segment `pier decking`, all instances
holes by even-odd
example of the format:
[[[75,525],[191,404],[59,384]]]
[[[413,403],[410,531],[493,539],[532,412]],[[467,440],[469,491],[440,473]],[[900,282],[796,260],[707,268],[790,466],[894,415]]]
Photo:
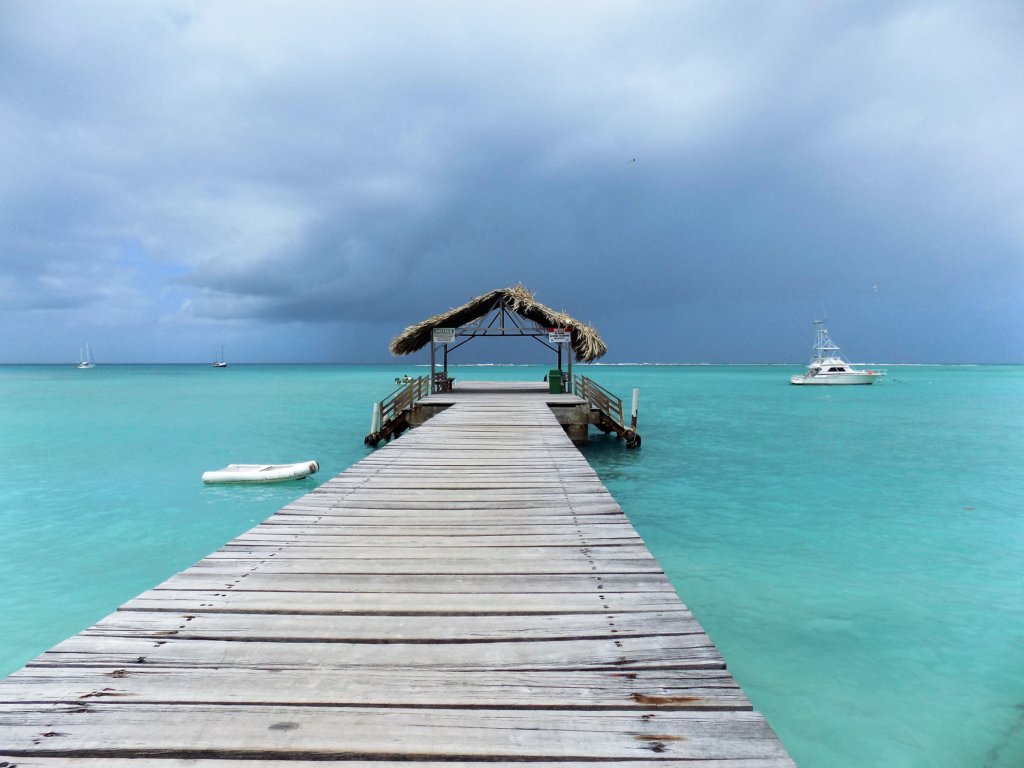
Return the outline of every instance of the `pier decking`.
[[[626,768],[665,763],[690,766],[778,768],[794,765],[762,716],[753,710],[712,643],[682,603],[631,524],[553,416],[544,392],[486,385],[445,394],[452,405],[179,574],[32,661],[0,685],[0,765],[47,766],[321,765],[333,761],[387,768],[457,762],[466,767],[504,762],[525,766],[581,766],[604,761]]]

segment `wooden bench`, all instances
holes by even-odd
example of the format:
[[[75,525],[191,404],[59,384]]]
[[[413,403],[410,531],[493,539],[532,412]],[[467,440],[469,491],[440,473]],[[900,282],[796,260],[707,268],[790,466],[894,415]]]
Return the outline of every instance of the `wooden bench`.
[[[454,384],[455,378],[453,377],[449,377],[443,372],[438,372],[433,374],[433,386],[432,390],[434,393],[447,392],[451,392]]]

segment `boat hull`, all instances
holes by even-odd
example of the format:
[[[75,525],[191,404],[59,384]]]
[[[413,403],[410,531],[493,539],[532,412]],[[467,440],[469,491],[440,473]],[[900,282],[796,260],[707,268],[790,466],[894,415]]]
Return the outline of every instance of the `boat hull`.
[[[791,378],[791,384],[798,385],[869,385],[885,374],[876,372],[858,372],[854,373],[820,374],[813,376],[799,375]]]
[[[304,478],[319,471],[319,464],[315,460],[290,464],[278,465],[254,464],[231,464],[221,470],[203,472],[202,481],[206,484],[258,484],[280,482]]]

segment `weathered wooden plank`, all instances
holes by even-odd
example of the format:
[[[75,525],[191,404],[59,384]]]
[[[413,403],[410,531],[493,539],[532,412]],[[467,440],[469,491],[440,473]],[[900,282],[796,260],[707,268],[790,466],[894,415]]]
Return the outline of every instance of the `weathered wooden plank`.
[[[481,449],[464,459],[448,453],[437,456],[426,450],[417,454],[411,451],[403,453],[401,462],[394,461],[372,464],[365,461],[355,465],[310,492],[318,495],[346,491],[352,485],[385,476],[391,479],[432,478],[437,472],[456,471],[469,479],[505,480],[518,478],[532,482],[556,479],[583,480],[600,479],[582,457],[577,461],[560,457],[556,460],[548,450],[539,458],[519,457],[514,461],[505,456],[487,458],[487,451]]]
[[[334,488],[346,486],[350,479],[362,480],[385,473],[392,478],[419,477],[431,477],[435,471],[454,468],[468,478],[522,478],[530,481],[553,478],[600,478],[581,455],[577,454],[574,460],[569,454],[555,462],[549,456],[531,459],[525,458],[513,463],[503,462],[497,474],[493,463],[482,463],[466,460],[459,460],[447,455],[428,459],[425,452],[421,452],[421,464],[398,462],[393,459],[375,464],[373,458],[365,459],[325,482],[310,493],[330,493]],[[411,451],[403,455],[411,455]]]
[[[353,574],[261,573],[235,561],[201,562],[203,567],[195,566],[166,580],[156,589],[206,589],[232,585],[239,590],[275,590],[281,592],[323,592],[404,593],[414,595],[429,593],[474,594],[542,593],[548,594],[583,593],[599,594],[660,592],[675,594],[673,588],[663,572],[611,574]],[[248,574],[243,586],[238,579],[242,574]]]
[[[511,518],[517,515],[534,516],[548,514],[555,516],[570,516],[574,513],[593,515],[600,514],[623,515],[621,508],[613,501],[574,501],[567,498],[558,503],[551,500],[539,501],[494,498],[473,500],[447,499],[443,507],[434,502],[421,499],[392,499],[385,497],[375,500],[364,499],[358,500],[341,499],[317,504],[301,500],[285,507],[277,514],[286,514],[293,511],[303,513],[337,510],[347,514],[362,511],[384,514],[389,510],[404,516],[412,516],[418,511],[422,513],[422,519],[433,519],[435,515],[447,515],[457,511],[468,515],[478,512],[506,511]]]
[[[527,545],[520,546],[497,543],[489,545],[459,546],[447,541],[438,544],[435,539],[424,539],[419,546],[359,546],[353,543],[339,543],[331,546],[298,544],[270,544],[253,541],[231,541],[215,552],[207,556],[206,560],[235,559],[262,559],[273,557],[280,559],[305,560],[325,559],[332,560],[371,560],[460,559],[464,561],[490,561],[505,560],[523,562],[538,560],[553,562],[588,560],[594,562],[629,560],[651,564],[656,562],[646,547],[637,543],[611,544],[603,542],[586,545],[576,542],[549,546]]]
[[[75,635],[33,660],[29,666],[115,666],[129,668],[142,664],[197,669],[243,667],[286,670],[311,666],[327,669],[391,668],[398,675],[404,668],[429,668],[472,671],[581,670],[692,669],[720,669],[725,667],[720,655],[705,635],[671,635],[667,636],[520,642],[439,643],[377,642],[320,643],[316,642],[239,642],[235,641],[122,638]]]
[[[462,534],[444,535],[404,535],[397,533],[386,535],[367,535],[364,539],[355,535],[350,531],[327,533],[308,531],[304,533],[277,534],[265,530],[238,537],[219,551],[226,553],[252,546],[254,554],[263,551],[277,551],[281,548],[302,547],[334,551],[343,558],[351,548],[363,549],[359,542],[365,542],[365,548],[416,549],[427,551],[438,547],[461,548],[474,551],[499,550],[503,552],[515,548],[534,548],[548,551],[568,547],[583,549],[626,547],[640,541],[638,537],[587,536],[583,531],[545,536],[541,534],[529,535],[500,534],[482,535]]]
[[[462,459],[447,454],[430,458],[425,450],[420,456],[405,455],[402,463],[392,461],[375,465],[364,463],[357,464],[313,490],[310,494],[323,495],[348,492],[352,487],[383,476],[393,480],[408,479],[430,479],[440,472],[457,472],[466,479],[477,480],[506,481],[517,479],[532,482],[564,479],[574,481],[600,479],[584,459],[577,462],[553,459],[550,454],[539,460],[520,459],[513,462],[504,457],[481,461],[481,451],[475,452],[471,458]]]
[[[82,633],[86,636],[96,636],[214,640],[340,642],[378,641],[383,642],[462,642],[564,640],[704,634],[688,610],[650,612],[567,614],[502,615],[335,615],[239,613],[209,613],[199,610],[184,613],[119,611],[109,615]]]
[[[97,757],[138,754],[164,757],[253,756],[304,758],[364,759],[402,756],[453,759],[643,759],[660,755],[699,759],[717,758],[740,759],[753,755],[781,757],[785,754],[763,717],[753,712],[647,712],[561,711],[474,710],[470,718],[464,710],[336,707],[174,705],[172,718],[165,705],[103,703],[38,705],[0,704],[0,720],[8,745],[4,753],[16,758],[20,751]]]
[[[418,574],[422,575],[445,574],[484,575],[574,574],[603,573],[611,574],[662,573],[656,561],[627,558],[593,560],[584,559],[548,561],[541,558],[521,559],[456,559],[452,556],[438,558],[344,559],[326,557],[301,559],[281,557],[265,558],[243,554],[233,557],[226,554],[199,561],[193,568],[200,570],[210,564],[219,569],[235,563],[243,573],[257,571],[264,573],[366,574]]]
[[[120,607],[121,611],[187,611],[298,614],[307,613],[325,615],[343,614],[430,615],[522,615],[545,614],[559,611],[563,614],[613,612],[643,612],[687,609],[672,591],[609,593],[588,592],[574,593],[501,593],[347,592],[313,591],[319,585],[312,579],[309,591],[186,590],[158,589],[148,591]]]
[[[488,446],[490,441],[510,442],[509,435],[494,435],[478,441],[470,441],[459,435],[447,434],[442,437],[444,442],[420,445],[418,452],[411,446],[405,446],[393,455],[395,459],[413,467],[421,469],[433,466],[444,467],[445,463],[452,464],[464,463],[476,466],[488,466],[495,470],[515,464],[518,469],[532,467],[531,459],[544,459],[550,464],[561,465],[563,454],[550,444],[528,444],[510,445],[500,451]],[[584,464],[578,463],[569,465],[582,472]],[[441,463],[435,464],[435,459],[441,459]],[[454,447],[452,443],[457,443],[459,447]]]
[[[371,487],[354,491],[344,499],[349,502],[360,502],[383,499],[391,502],[408,500],[413,501],[421,501],[425,500],[439,502],[446,500],[459,501],[463,503],[485,502],[494,502],[496,494],[485,489],[461,488],[454,484],[447,487],[430,489],[413,487],[401,488]],[[611,498],[607,492],[578,487],[571,489],[502,489],[501,496],[510,501],[519,500],[536,504],[543,503],[554,505],[597,499],[607,501]]]
[[[103,758],[18,756],[16,766],[13,762],[10,768],[142,768],[196,768],[202,764],[221,768],[322,768],[326,766],[343,764],[348,768],[452,768],[451,760],[403,759],[398,761],[373,759],[303,760],[265,758],[247,759],[217,759],[215,763],[192,758],[181,759],[145,757],[139,758],[108,756]],[[667,768],[793,768],[794,764],[788,757],[770,757],[752,756],[736,760],[711,758],[707,760],[659,756],[655,765]],[[515,768],[594,768],[595,761],[584,759],[571,760],[558,758],[543,761],[515,760]],[[650,759],[637,761],[629,760],[615,760],[615,768],[653,768]],[[459,768],[495,768],[495,761],[484,762],[459,760]],[[0,760],[14,757],[0,753]]]
[[[431,522],[442,524],[448,521],[463,522],[475,520],[492,520],[502,515],[510,521],[529,523],[547,520],[558,522],[595,520],[600,517],[606,520],[622,520],[625,516],[620,507],[613,503],[577,504],[535,504],[519,501],[508,501],[504,506],[498,498],[485,502],[465,502],[449,501],[443,508],[421,501],[407,501],[401,504],[389,502],[385,499],[376,502],[340,503],[313,505],[297,502],[278,511],[275,516],[301,515],[390,518],[403,518],[411,522]]]
[[[546,479],[535,474],[512,475],[503,472],[499,475],[491,468],[489,473],[473,476],[458,468],[447,469],[433,466],[430,470],[418,475],[404,476],[383,472],[372,478],[372,485],[362,478],[354,478],[331,485],[335,487],[351,489],[351,493],[385,490],[480,490],[518,492],[527,493],[533,491],[556,493],[567,491],[583,493],[599,493],[610,496],[597,477],[569,477],[553,474]]]
[[[457,512],[450,515],[437,515],[426,521],[419,515],[397,516],[330,514],[274,515],[258,527],[259,532],[272,533],[292,527],[297,529],[322,528],[326,536],[345,535],[359,536],[364,529],[367,535],[446,535],[450,536],[504,534],[515,535],[531,531],[562,533],[580,532],[587,533],[593,531],[595,536],[614,535],[614,529],[633,532],[634,530],[622,516],[534,516],[512,522],[501,523],[497,518],[462,514]]]
[[[520,482],[528,489],[550,490],[564,486],[568,489],[583,488],[585,492],[598,492],[597,487],[601,486],[600,479],[593,475],[580,472],[571,473],[567,476],[562,473],[546,475],[539,471],[512,472],[506,462],[494,462],[474,465],[473,469],[459,465],[424,465],[415,472],[398,473],[384,467],[364,475],[346,476],[343,472],[338,482],[331,481],[309,493],[314,499],[334,497],[342,498],[378,485],[398,489],[427,485],[428,489],[433,487],[450,488],[453,483],[470,486],[480,486],[480,490],[502,490],[516,486]]]
[[[494,521],[489,524],[482,522],[465,522],[461,524],[440,525],[423,522],[401,525],[364,524],[359,527],[326,519],[315,523],[312,519],[302,522],[287,518],[283,519],[275,515],[237,538],[241,540],[255,536],[303,536],[310,535],[327,537],[346,536],[369,540],[373,537],[389,537],[389,543],[395,543],[391,537],[448,537],[462,541],[467,537],[527,537],[542,536],[547,537],[583,534],[591,538],[614,539],[628,539],[635,543],[639,536],[631,525],[625,521],[584,524],[551,523],[544,525],[519,525]]]
[[[96,668],[35,667],[22,670],[0,683],[0,703],[105,701],[114,700],[123,703],[293,704],[349,706],[436,706],[474,708],[528,709],[703,710],[749,710],[752,706],[730,675],[722,670],[639,671],[626,674],[614,672],[474,672],[407,668],[399,675],[380,669],[333,670],[316,668],[290,670],[286,673],[252,668],[203,670],[203,684],[197,687],[192,670],[136,666],[129,670],[108,667]]]
[[[563,534],[496,534],[482,535],[452,533],[451,535],[433,534],[403,535],[399,534],[355,536],[350,530],[329,533],[310,530],[299,533],[278,533],[264,529],[239,536],[231,542],[232,546],[240,547],[250,545],[273,548],[312,545],[322,548],[334,548],[340,550],[351,547],[364,548],[431,548],[442,543],[446,546],[468,548],[496,548],[531,547],[548,548],[572,546],[579,547],[602,547],[631,545],[639,541],[639,537],[592,536],[580,531]],[[226,546],[223,551],[231,551]]]

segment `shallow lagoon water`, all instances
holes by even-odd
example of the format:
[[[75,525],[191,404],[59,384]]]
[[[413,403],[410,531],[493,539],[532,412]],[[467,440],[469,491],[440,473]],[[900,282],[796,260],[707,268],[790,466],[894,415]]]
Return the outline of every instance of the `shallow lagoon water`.
[[[818,766],[1020,766],[1024,759],[1024,367],[897,367],[873,387],[799,388],[786,383],[798,369],[781,366],[579,366],[581,370],[623,397],[640,387],[641,451],[596,434],[584,451],[725,656],[730,668],[803,768]],[[0,563],[6,631],[0,636],[0,673],[6,673],[198,559],[367,454],[361,440],[370,425],[370,403],[391,391],[395,375],[421,372],[411,366],[102,366],[84,372],[65,366],[0,367],[0,517],[6,546]],[[322,472],[308,481],[260,487],[206,487],[199,480],[202,471],[235,462],[286,462],[317,458]],[[457,379],[539,378],[545,368],[455,368]]]

